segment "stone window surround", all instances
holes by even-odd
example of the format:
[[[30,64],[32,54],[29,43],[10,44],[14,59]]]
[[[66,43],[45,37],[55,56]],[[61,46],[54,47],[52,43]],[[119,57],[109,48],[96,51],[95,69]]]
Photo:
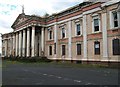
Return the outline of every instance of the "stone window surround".
[[[92,17],[92,33],[97,33],[101,32],[101,23],[100,14],[93,14]],[[94,19],[98,19],[99,21],[99,31],[94,31]]]

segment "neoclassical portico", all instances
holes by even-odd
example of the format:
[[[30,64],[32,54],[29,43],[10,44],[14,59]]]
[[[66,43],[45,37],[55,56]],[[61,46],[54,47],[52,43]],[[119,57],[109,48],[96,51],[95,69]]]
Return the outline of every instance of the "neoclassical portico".
[[[21,30],[15,31],[13,37],[14,37],[13,40],[14,38],[13,43],[14,44],[13,47],[14,45],[13,49],[15,52],[15,56],[24,57],[30,57],[30,56],[32,57],[37,56],[41,56],[41,53],[39,52],[44,52],[44,27],[40,26],[31,26],[26,28]]]
[[[20,14],[12,26],[13,30],[14,28],[13,41],[13,50],[14,56],[24,57],[28,57],[41,56],[41,53],[43,56],[44,52],[44,31],[45,25],[41,24],[42,23],[41,21],[37,21],[37,17],[32,16],[34,17],[30,19],[32,19],[33,20],[29,20],[29,15],[27,18],[26,16],[23,12],[22,14]],[[28,21],[30,22],[27,22]]]

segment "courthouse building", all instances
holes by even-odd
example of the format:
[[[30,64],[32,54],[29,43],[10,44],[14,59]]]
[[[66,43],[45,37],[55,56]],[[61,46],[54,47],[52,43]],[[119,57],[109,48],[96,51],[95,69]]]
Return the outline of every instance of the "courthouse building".
[[[17,17],[15,21],[11,27],[13,28],[13,32],[7,33],[2,35],[2,55],[3,57],[7,56],[24,57],[38,57],[45,56],[49,59],[54,60],[65,60],[86,62],[120,62],[120,9],[120,0],[109,0],[106,2],[84,2],[72,7],[58,13],[47,16],[42,17],[34,15],[26,15],[23,10],[22,13]]]

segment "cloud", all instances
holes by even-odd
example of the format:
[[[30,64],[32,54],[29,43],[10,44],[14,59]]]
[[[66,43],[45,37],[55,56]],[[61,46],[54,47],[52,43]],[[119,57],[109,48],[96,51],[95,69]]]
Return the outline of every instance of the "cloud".
[[[12,27],[11,26],[14,22],[17,17],[22,11],[22,5],[24,5],[25,10],[25,14],[30,15],[34,14],[42,16],[46,13],[50,14],[54,13],[59,12],[73,6],[82,2],[84,0],[0,0],[0,33],[5,34],[3,33],[8,33],[14,30],[10,28]],[[0,46],[1,48],[1,44]]]
[[[7,28],[11,29],[11,26],[12,24],[20,13],[22,12],[22,5],[24,5],[25,11],[26,14],[29,15],[35,14],[38,15],[42,16],[46,13],[50,14],[62,11],[63,10],[73,6],[80,3],[81,2],[83,1],[81,0],[0,0],[0,27],[6,28],[9,29]],[[3,32],[1,31],[0,31],[1,34]]]

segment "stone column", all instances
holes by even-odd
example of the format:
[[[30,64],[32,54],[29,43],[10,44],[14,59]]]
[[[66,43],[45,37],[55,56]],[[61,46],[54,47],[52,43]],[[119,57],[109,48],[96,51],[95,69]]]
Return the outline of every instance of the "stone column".
[[[15,45],[16,47],[15,42],[16,44],[15,38],[15,34],[13,34],[13,53],[12,53],[14,57],[15,55]]]
[[[103,44],[103,57],[104,59],[102,60],[108,60],[108,47],[107,34],[107,13],[105,11],[102,15],[102,30]]]
[[[23,31],[23,45],[22,52],[22,56],[25,57],[25,47],[26,39],[25,41],[26,36],[25,32],[26,33],[24,29]]]
[[[87,60],[87,31],[86,27],[87,29],[86,24],[86,15],[84,15],[83,18],[83,50],[84,48],[83,54],[84,52],[83,58],[84,56],[83,60]]]
[[[27,52],[27,57],[31,56],[30,55],[30,30],[31,29],[27,28],[27,48],[26,52],[27,50],[26,54]]]
[[[56,43],[56,49],[54,47],[54,52],[56,50],[56,54],[54,53],[54,58],[58,59],[57,58],[58,54],[57,56],[58,53],[58,49],[57,45],[58,43],[57,30],[57,22],[54,26],[54,43]],[[55,47],[55,44],[54,45]]]
[[[32,48],[32,57],[36,56],[35,55],[35,26],[32,26],[32,40],[31,44]]]
[[[19,34],[19,57],[21,57],[21,53],[22,45],[22,31],[20,31]]]
[[[44,28],[42,28],[41,35],[41,43],[42,51],[42,55],[44,55]]]
[[[71,47],[71,38],[72,40],[71,31],[72,26],[72,22],[71,19],[68,23],[68,32],[69,36],[68,41],[68,56],[72,61],[71,57],[72,59]]]
[[[18,33],[16,33],[16,56],[18,56]]]

